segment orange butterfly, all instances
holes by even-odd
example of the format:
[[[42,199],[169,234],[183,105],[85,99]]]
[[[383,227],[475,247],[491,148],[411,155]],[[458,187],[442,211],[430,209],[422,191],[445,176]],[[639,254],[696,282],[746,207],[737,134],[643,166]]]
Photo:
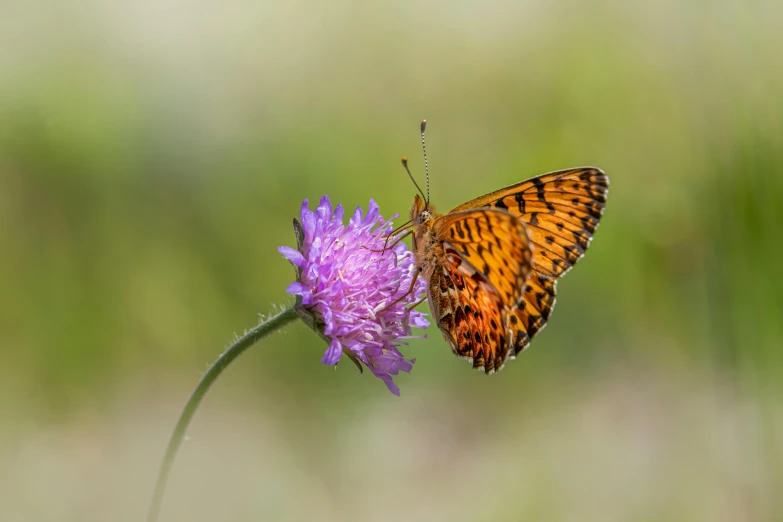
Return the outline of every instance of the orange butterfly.
[[[557,279],[569,270],[584,254],[600,221],[607,197],[609,180],[602,170],[592,167],[580,167],[545,174],[496,191],[463,204],[442,215],[436,214],[427,197],[415,196],[410,214],[413,238],[413,247],[418,273],[428,281],[428,298],[432,314],[445,339],[455,354],[472,362],[473,368],[491,374],[501,369],[507,359],[513,358],[529,346],[531,340],[546,324],[555,303]],[[424,141],[425,119],[421,126],[428,194],[429,184]],[[407,160],[402,159],[408,175]]]

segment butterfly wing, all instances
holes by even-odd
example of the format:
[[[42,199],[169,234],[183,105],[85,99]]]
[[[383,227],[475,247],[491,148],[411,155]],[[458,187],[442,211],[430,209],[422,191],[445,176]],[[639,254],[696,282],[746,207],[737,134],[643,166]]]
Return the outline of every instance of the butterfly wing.
[[[456,354],[471,361],[475,369],[493,373],[501,368],[507,359],[516,355],[513,345],[514,335],[508,328],[508,313],[521,298],[525,281],[531,268],[532,255],[527,234],[521,221],[508,213],[489,209],[448,213],[433,223],[433,231],[442,248],[430,277],[429,294],[431,308],[444,337]]]
[[[522,299],[504,315],[504,320],[512,336],[509,342],[517,355],[529,346],[531,340],[546,324],[556,301],[556,279],[538,273],[534,270],[528,278],[524,286],[524,291]]]
[[[602,170],[591,167],[582,167],[545,174],[499,190],[468,202],[455,208],[451,213],[480,208],[500,209],[518,217],[524,222],[534,251],[533,260],[534,270],[546,276],[556,278],[564,274],[583,256],[591,241],[603,212],[608,192],[609,179]]]
[[[436,219],[433,225],[433,232],[438,240],[449,244],[459,253],[460,257],[477,269],[498,291],[503,301],[507,303],[515,303],[520,296],[521,290],[531,268],[531,258],[532,254],[528,235],[522,222],[507,212],[490,209],[480,209],[457,212],[451,212]]]
[[[609,180],[602,170],[591,167],[581,167],[549,173],[505,188],[467,202],[451,211],[458,213],[478,208],[502,210],[517,217],[524,223],[533,249],[533,267],[525,282],[522,297],[517,304],[508,311],[504,318],[513,335],[510,343],[517,354],[528,346],[532,337],[544,327],[555,304],[556,280],[570,269],[585,253],[599,224],[607,199]]]
[[[509,350],[508,336],[503,326],[503,305],[497,290],[474,268],[465,261],[458,266],[448,263],[436,265],[430,280],[429,295],[431,309],[444,338],[456,355],[470,361],[475,369],[491,373],[500,369],[508,357],[514,353]]]

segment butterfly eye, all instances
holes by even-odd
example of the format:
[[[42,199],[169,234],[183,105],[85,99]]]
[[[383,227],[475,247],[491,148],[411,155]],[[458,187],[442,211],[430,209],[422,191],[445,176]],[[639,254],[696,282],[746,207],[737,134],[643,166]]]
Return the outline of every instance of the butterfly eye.
[[[431,214],[426,209],[419,214],[418,220],[419,224],[421,224],[425,223],[431,219]]]

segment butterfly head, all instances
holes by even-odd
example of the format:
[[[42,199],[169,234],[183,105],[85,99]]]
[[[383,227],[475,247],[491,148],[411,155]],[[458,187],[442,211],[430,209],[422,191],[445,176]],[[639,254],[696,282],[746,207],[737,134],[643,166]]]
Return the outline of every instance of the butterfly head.
[[[435,218],[434,209],[418,195],[415,195],[413,204],[410,215],[411,221],[414,225],[425,225]]]

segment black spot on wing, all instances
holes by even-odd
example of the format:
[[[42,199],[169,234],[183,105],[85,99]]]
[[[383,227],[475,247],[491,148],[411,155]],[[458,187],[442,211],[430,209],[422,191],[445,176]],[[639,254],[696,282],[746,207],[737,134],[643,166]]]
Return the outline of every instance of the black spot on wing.
[[[459,238],[464,240],[465,238],[465,232],[462,227],[462,223],[460,221],[456,221],[455,223],[455,227],[457,234]]]
[[[516,193],[514,196],[516,201],[518,205],[518,209],[520,214],[525,214],[525,201],[524,197],[522,193]]]

